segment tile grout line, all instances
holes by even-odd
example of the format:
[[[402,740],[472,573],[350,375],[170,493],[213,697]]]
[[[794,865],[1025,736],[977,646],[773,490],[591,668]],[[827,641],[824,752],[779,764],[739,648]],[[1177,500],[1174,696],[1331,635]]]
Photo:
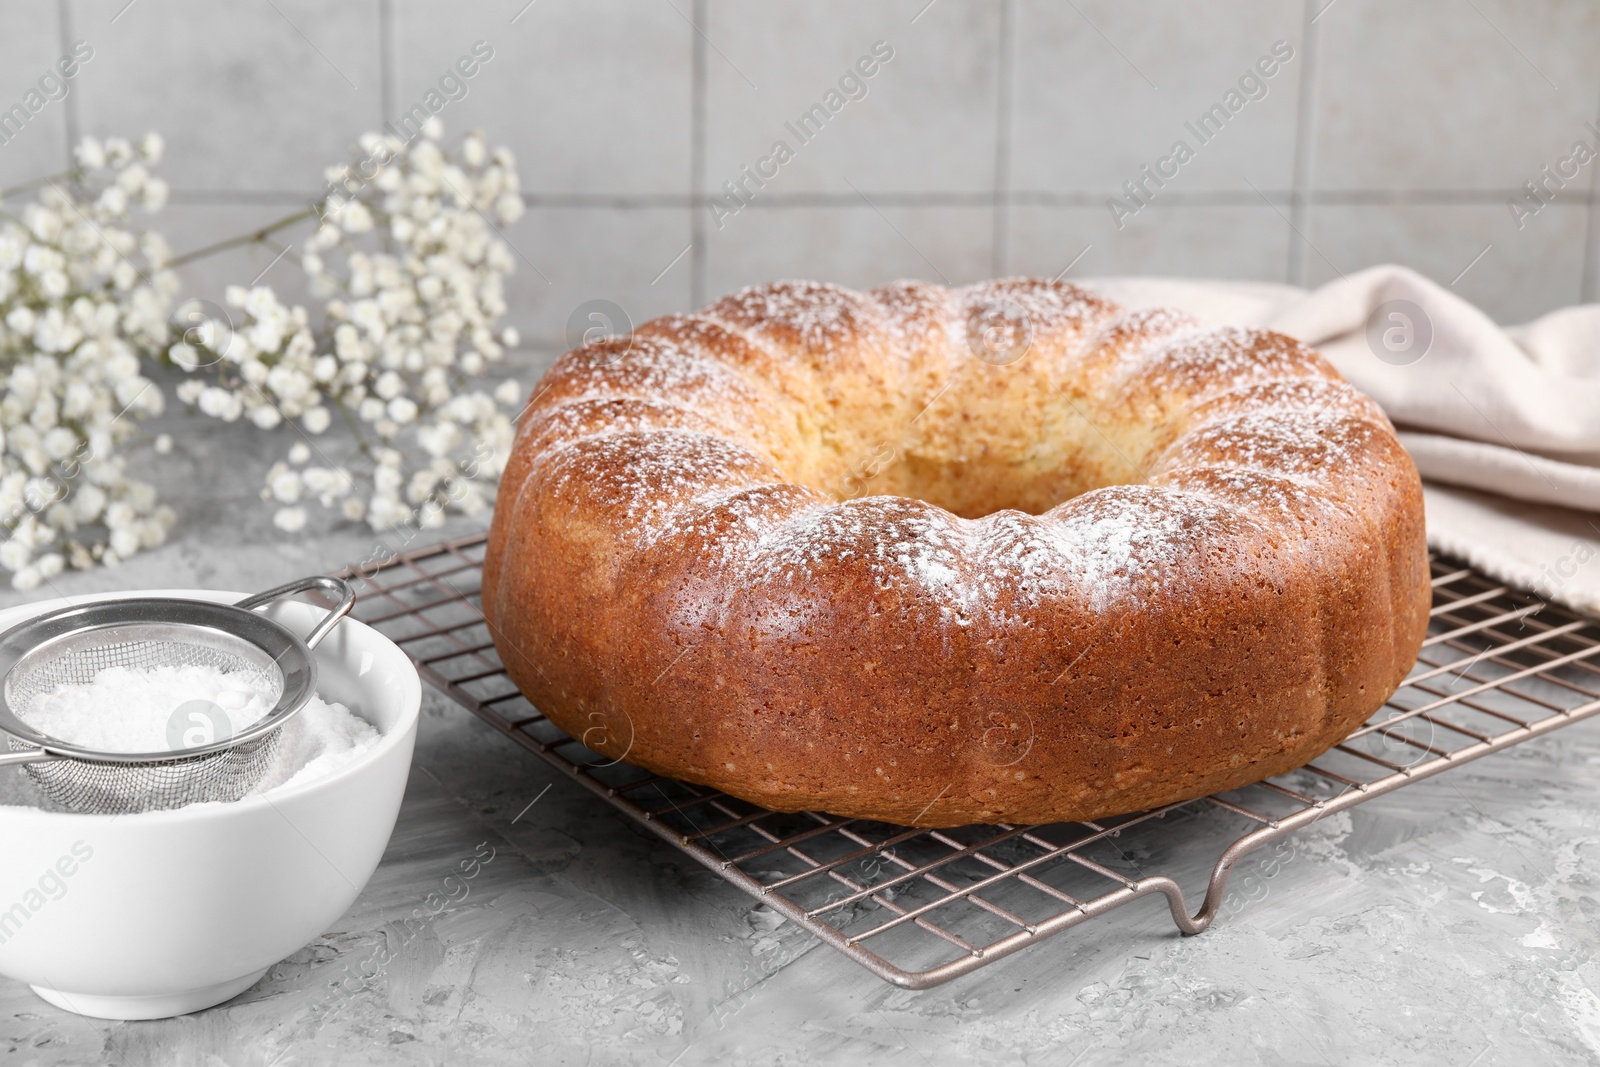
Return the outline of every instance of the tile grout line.
[[[1009,250],[1010,180],[1014,99],[1014,84],[1016,21],[1016,0],[1002,0],[1000,7],[997,71],[997,117],[994,174],[994,207],[992,221],[991,272],[994,277],[1003,277],[1008,270]]]
[[[1291,225],[1285,274],[1286,284],[1305,285],[1310,246],[1300,235],[1306,232],[1310,219],[1310,193],[1317,104],[1319,33],[1316,23],[1320,14],[1316,0],[1303,0],[1302,65],[1296,115],[1290,214]]]
[[[1596,209],[1596,197],[1600,192],[1600,177],[1591,172],[1586,208],[1585,240],[1580,278],[1579,302],[1593,302],[1600,298],[1596,275],[1600,250],[1596,245],[1600,240],[1600,213]],[[1600,101],[1597,101],[1596,121],[1600,124]]]
[[[1402,190],[1366,189],[1308,191],[1302,195],[1307,206],[1329,205],[1371,207],[1403,205],[1426,206],[1465,206],[1502,205],[1507,197],[1518,195],[1519,189],[1432,189]],[[670,210],[704,206],[704,201],[688,194],[522,193],[524,204],[531,209],[565,208],[631,211]],[[171,191],[171,203],[192,205],[252,206],[305,203],[305,193],[285,190],[178,189]],[[1264,193],[1271,201],[1288,204],[1295,194],[1291,188],[1258,190],[1218,190],[1190,193],[1178,191],[1163,194],[1162,209],[1258,205]],[[998,200],[993,191],[903,191],[864,190],[875,202],[897,206],[992,207]],[[1009,190],[1005,198],[1010,207],[1020,204],[1043,207],[1104,209],[1104,191]],[[804,193],[774,193],[746,205],[750,210],[816,207],[864,207],[857,193],[808,192]],[[1590,195],[1557,195],[1553,204],[1572,207],[1600,204],[1599,183]]]
[[[703,305],[707,279],[706,219],[701,204],[705,198],[706,100],[706,57],[705,38],[707,15],[707,0],[693,0],[691,11],[691,79],[689,228],[691,245],[689,307],[697,308]]]
[[[80,118],[78,106],[78,92],[69,92],[64,100],[65,150],[65,169],[71,170],[75,164],[74,149],[80,139]],[[56,8],[59,42],[63,56],[71,54],[72,44],[72,23],[67,0],[57,0]]]
[[[380,113],[377,119],[377,128],[381,130],[395,113],[395,106],[397,79],[397,49],[396,22],[393,0],[377,0],[378,20],[377,24],[379,71],[379,105]]]

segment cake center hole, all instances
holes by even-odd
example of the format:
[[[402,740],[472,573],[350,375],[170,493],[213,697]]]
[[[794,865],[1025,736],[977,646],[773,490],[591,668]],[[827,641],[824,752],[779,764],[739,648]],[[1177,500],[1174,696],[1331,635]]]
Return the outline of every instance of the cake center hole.
[[[1127,426],[1116,426],[1089,410],[1088,401],[1065,395],[1029,366],[1029,352],[1017,358],[968,368],[942,392],[929,388],[927,401],[915,396],[900,410],[841,411],[833,451],[837,458],[820,488],[841,500],[880,495],[915,497],[969,519],[1009,509],[1040,515],[1071,497],[1105,486],[1143,482],[1148,444]],[[1016,340],[996,328],[996,351],[1016,356],[1001,344]]]

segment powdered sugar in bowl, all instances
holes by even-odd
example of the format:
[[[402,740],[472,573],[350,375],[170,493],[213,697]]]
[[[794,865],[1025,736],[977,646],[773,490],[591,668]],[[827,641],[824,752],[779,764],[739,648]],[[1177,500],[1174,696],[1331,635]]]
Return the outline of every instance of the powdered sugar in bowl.
[[[316,649],[318,703],[308,707],[276,777],[242,800],[115,816],[73,814],[0,804],[0,974],[23,981],[56,1006],[90,1016],[118,1019],[157,1018],[197,1011],[229,999],[253,985],[268,967],[314,940],[350,906],[374,871],[392,832],[409,772],[421,697],[417,671],[396,645],[365,625],[345,618]],[[324,612],[312,605],[282,601],[265,613],[296,632],[306,633]],[[175,590],[126,594],[234,603],[241,593]],[[0,612],[0,630],[66,603],[58,600]],[[341,722],[331,709],[349,709]]]

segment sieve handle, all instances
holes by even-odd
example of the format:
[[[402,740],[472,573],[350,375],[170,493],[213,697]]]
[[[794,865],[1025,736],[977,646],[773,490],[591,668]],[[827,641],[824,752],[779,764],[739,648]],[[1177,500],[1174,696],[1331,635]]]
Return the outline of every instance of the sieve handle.
[[[46,762],[67,758],[38,750],[26,750],[24,751],[0,751],[0,767]]]
[[[356,600],[355,592],[347,582],[337,578],[326,576],[312,576],[288,583],[249,597],[236,603],[237,608],[254,609],[299,593],[315,589],[335,595],[339,601],[305,638],[305,645],[313,650],[339,621],[351,611]]]

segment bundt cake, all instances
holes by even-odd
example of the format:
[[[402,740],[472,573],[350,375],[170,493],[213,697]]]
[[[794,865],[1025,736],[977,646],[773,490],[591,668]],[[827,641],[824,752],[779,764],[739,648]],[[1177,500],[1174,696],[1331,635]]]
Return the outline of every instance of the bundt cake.
[[[920,826],[1091,819],[1185,800],[1287,771],[1323,753],[1385,702],[1412,666],[1427,625],[1430,593],[1419,476],[1382,412],[1305,345],[1263,329],[1204,329],[1175,311],[1127,311],[1070,283],[1009,279],[954,289],[907,281],[863,293],[806,281],[759,286],[566,353],[535,387],[500,486],[484,572],[483,607],[506,670],[541,712],[597,752],[782,811],[813,810]]]

